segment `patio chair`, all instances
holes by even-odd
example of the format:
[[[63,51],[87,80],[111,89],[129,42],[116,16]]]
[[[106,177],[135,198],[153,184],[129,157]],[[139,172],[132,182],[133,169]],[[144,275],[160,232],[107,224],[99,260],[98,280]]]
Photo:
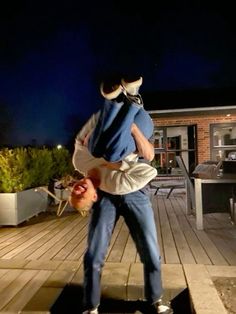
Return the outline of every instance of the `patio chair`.
[[[154,195],[158,195],[157,194],[160,189],[169,189],[169,191],[166,197],[168,199],[173,191],[176,189],[180,189],[185,188],[185,184],[177,184],[179,183],[166,184],[164,183],[158,184],[158,180],[155,179],[151,181],[149,185],[151,189],[155,189],[155,191]],[[157,181],[157,184],[153,184],[154,182],[156,183]],[[167,180],[170,181],[172,180]]]
[[[181,170],[183,175],[184,175],[186,182],[187,195],[191,196],[190,197],[190,209],[195,209],[195,193],[194,184],[190,177],[189,173],[187,170],[183,160],[181,156],[175,156],[176,161],[179,166]],[[189,201],[188,199],[187,201]]]
[[[61,216],[62,212],[63,213],[69,202],[69,201],[68,197],[64,198],[62,197],[63,193],[61,193],[61,197],[59,197],[50,191],[49,191],[47,187],[42,186],[42,187],[37,188],[36,190],[41,190],[46,193],[54,199],[59,202],[58,205],[56,214],[58,215],[56,216]]]

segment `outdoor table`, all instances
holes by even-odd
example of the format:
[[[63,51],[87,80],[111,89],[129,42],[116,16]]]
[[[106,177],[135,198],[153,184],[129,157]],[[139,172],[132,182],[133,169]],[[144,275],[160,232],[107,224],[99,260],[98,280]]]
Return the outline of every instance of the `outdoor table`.
[[[194,178],[195,196],[196,223],[197,230],[204,230],[203,221],[203,214],[213,212],[230,212],[230,199],[236,195],[236,175],[234,174],[232,175],[228,174],[214,179],[208,179]]]

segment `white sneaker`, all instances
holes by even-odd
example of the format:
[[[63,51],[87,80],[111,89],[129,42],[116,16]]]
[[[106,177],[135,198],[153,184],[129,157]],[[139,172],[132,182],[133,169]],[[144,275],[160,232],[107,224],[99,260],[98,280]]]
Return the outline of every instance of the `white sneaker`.
[[[165,304],[162,303],[162,299],[160,299],[156,302],[158,303],[155,303],[155,307],[156,309],[158,314],[173,314],[173,310],[169,305]]]
[[[98,309],[97,308],[93,310],[88,310],[83,312],[82,314],[98,314]]]
[[[130,81],[129,79],[129,81],[122,78],[121,81],[121,83],[122,85],[129,95],[137,95],[139,91],[140,86],[141,86],[143,81],[142,77],[140,77],[136,80]]]
[[[101,93],[104,98],[109,100],[116,99],[123,91],[123,87],[121,85],[117,84],[118,85],[109,86],[109,88],[103,83],[101,83],[100,90]]]

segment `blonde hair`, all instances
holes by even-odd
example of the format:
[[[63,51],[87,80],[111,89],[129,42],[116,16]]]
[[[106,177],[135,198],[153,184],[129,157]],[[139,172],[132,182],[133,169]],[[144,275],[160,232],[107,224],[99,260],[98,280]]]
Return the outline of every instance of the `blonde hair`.
[[[79,203],[76,199],[73,199],[70,195],[69,201],[70,205],[80,213],[82,217],[84,217],[88,216],[90,212],[94,202],[93,201],[89,201],[86,205],[82,206]]]

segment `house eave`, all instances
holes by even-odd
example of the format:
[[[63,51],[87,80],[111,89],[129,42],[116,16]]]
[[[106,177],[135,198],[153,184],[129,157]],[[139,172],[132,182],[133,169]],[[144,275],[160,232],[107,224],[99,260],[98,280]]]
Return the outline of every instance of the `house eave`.
[[[210,114],[229,114],[236,113],[236,106],[214,106],[210,107],[201,107],[189,108],[169,109],[152,110],[148,110],[148,113],[152,116],[157,116],[155,115],[162,116],[170,116],[177,115],[175,116],[184,115],[188,115],[197,114],[201,115]]]

